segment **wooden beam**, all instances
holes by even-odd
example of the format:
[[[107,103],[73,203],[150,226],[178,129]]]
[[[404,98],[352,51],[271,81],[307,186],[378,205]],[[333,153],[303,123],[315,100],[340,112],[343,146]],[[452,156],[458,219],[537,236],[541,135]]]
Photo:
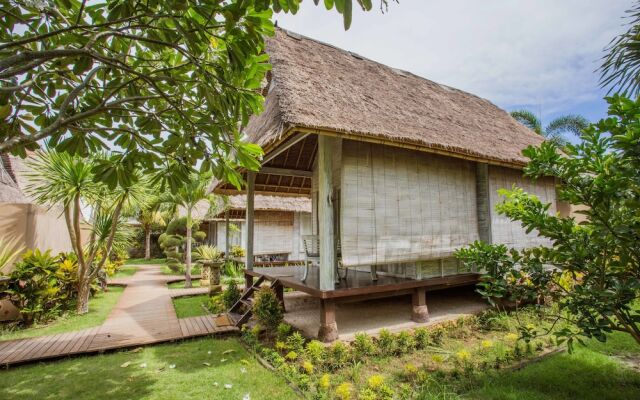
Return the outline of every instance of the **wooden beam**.
[[[262,161],[262,165],[263,165],[270,161],[288,149],[292,146],[304,139],[310,134],[308,133],[300,133],[290,137],[280,144],[279,144],[277,148],[274,148],[274,151],[266,154]]]
[[[335,289],[335,277],[336,253],[333,204],[332,198],[333,194],[332,144],[336,139],[325,136],[318,136],[318,142],[319,202],[318,208],[319,224],[320,258],[319,267],[320,283],[319,281],[320,290],[327,291],[331,291]]]
[[[253,246],[254,242],[254,198],[255,176],[255,172],[251,171],[247,171],[247,189],[246,212],[246,251],[246,260],[245,265],[247,270],[253,270],[254,256],[254,250]]]
[[[284,168],[268,167],[264,167],[258,172],[261,174],[277,175],[284,176],[309,178],[312,177],[313,173],[312,171],[300,170]]]
[[[230,213],[228,207],[225,211],[225,261],[229,261],[230,249],[230,242],[229,244],[230,238]]]
[[[426,291],[425,287],[415,288],[412,294],[412,321],[420,323],[429,322],[429,314],[428,309],[426,303]]]
[[[488,164],[484,163],[476,163],[476,198],[477,216],[478,234],[481,241],[488,243],[492,243],[491,214],[489,179]]]

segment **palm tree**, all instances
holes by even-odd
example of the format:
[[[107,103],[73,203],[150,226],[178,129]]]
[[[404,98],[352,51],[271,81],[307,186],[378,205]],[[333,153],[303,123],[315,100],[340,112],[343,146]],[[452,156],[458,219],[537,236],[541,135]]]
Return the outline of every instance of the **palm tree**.
[[[600,83],[601,87],[610,87],[610,92],[616,89],[623,92],[627,92],[628,96],[634,97],[640,95],[640,1],[637,1],[635,5],[627,11],[628,18],[630,18],[629,29],[624,33],[614,38],[605,50],[608,52],[603,58],[603,62],[599,70],[601,74]]]
[[[151,257],[151,236],[152,230],[162,227],[166,225],[165,217],[163,213],[157,209],[157,205],[154,205],[148,208],[141,209],[136,212],[136,219],[140,224],[144,232],[145,240],[145,260],[149,260]]]
[[[212,174],[208,173],[204,174],[194,174],[190,175],[188,181],[184,183],[175,191],[171,193],[166,193],[160,197],[160,202],[168,204],[176,211],[181,207],[186,213],[186,227],[185,260],[185,287],[188,288],[192,287],[191,278],[192,254],[191,255],[192,239],[192,228],[194,224],[193,215],[193,211],[197,204],[204,200],[208,201],[211,208],[216,205],[216,196],[209,192],[209,188],[212,180]]]
[[[553,120],[543,128],[542,121],[531,112],[527,110],[517,110],[510,113],[512,117],[525,126],[531,129],[537,133],[545,137],[550,141],[563,146],[566,142],[564,135],[565,132],[569,132],[579,136],[582,130],[590,124],[584,117],[577,115],[567,115],[559,117]]]
[[[35,159],[28,163],[32,171],[28,174],[29,184],[26,191],[39,203],[50,207],[61,205],[73,249],[78,259],[78,280],[77,284],[78,298],[76,310],[79,314],[87,313],[90,290],[90,286],[104,266],[111,255],[114,248],[124,248],[129,242],[130,238],[123,220],[123,211],[144,205],[150,195],[147,182],[137,173],[129,179],[129,183],[111,188],[95,180],[93,169],[105,155],[86,158],[50,150],[36,153]],[[83,243],[81,222],[82,218],[82,208],[87,206],[92,209],[92,226],[86,246]]]

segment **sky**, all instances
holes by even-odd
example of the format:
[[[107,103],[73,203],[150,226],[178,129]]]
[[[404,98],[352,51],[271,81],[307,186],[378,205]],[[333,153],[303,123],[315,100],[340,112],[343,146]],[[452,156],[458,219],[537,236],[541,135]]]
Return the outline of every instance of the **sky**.
[[[598,68],[606,46],[617,35],[626,31],[624,14],[633,5],[631,0],[400,0],[400,4],[389,1],[388,11],[383,14],[378,8],[379,0],[374,0],[374,9],[368,12],[354,9],[352,27],[344,32],[341,16],[334,10],[326,11],[322,4],[315,6],[312,0],[306,0],[297,14],[275,14],[274,18],[280,27],[320,40],[390,66],[406,70],[431,80],[476,94],[507,110],[527,109],[540,116],[545,124],[561,114],[580,114],[593,122],[606,116],[605,90],[599,87]]]

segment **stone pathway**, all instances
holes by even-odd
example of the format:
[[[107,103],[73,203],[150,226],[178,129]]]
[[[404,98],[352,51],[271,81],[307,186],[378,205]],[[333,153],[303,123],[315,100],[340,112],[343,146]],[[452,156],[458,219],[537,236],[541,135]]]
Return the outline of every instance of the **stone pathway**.
[[[199,336],[232,332],[237,330],[225,315],[219,316],[210,315],[180,319],[177,318],[172,302],[173,297],[206,293],[207,288],[179,289],[168,289],[167,282],[174,281],[180,277],[163,275],[158,266],[145,265],[138,267],[138,271],[131,277],[110,281],[111,284],[127,285],[118,302],[105,321],[101,326],[78,331],[26,339],[0,341],[0,365],[8,365],[70,355],[89,353],[149,344]]]

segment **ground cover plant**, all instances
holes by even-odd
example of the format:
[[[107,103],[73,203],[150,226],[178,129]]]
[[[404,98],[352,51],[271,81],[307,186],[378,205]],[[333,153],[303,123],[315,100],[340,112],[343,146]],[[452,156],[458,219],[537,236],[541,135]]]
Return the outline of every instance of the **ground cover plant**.
[[[143,258],[133,258],[125,260],[125,265],[162,265],[166,264],[166,258],[157,258],[153,259],[153,258],[148,260]]]
[[[581,348],[571,355],[552,355],[560,349],[554,335],[527,341],[521,340],[518,329],[522,324],[547,329],[564,329],[560,324],[552,328],[553,320],[547,319],[537,307],[528,307],[517,314],[491,310],[477,316],[467,317],[435,326],[397,333],[382,331],[377,338],[358,333],[352,343],[337,342],[328,346],[316,341],[308,341],[283,323],[279,326],[274,340],[264,340],[260,333],[261,328],[244,329],[243,337],[255,352],[273,365],[275,369],[313,399],[408,399],[455,398],[470,395],[474,398],[483,398],[482,393],[495,390],[494,398],[511,398],[507,394],[519,393],[525,395],[532,385],[521,389],[513,386],[519,377],[513,369],[541,356],[547,356],[540,361],[524,368],[522,373],[539,382],[546,378],[558,385],[576,371],[583,371],[585,375],[558,393],[576,395],[590,392],[602,395],[609,387],[616,386],[611,392],[624,398],[632,398],[640,394],[640,374],[629,369],[617,360],[607,358],[600,348]],[[612,380],[594,392],[587,381],[594,377],[602,377],[611,374]],[[615,352],[629,355],[628,341]],[[539,363],[549,363],[549,367],[530,370]],[[575,363],[575,368],[562,370],[567,363]],[[559,373],[558,377],[549,377],[550,373]],[[534,394],[528,398],[543,398]],[[604,362],[602,369],[596,362]]]
[[[108,315],[116,304],[125,288],[114,286],[109,286],[107,291],[99,291],[90,298],[89,303],[89,312],[81,315],[71,312],[64,313],[55,319],[44,323],[37,323],[27,328],[21,329],[15,326],[5,324],[0,330],[0,340],[8,340],[56,334],[75,331],[93,327],[101,325],[106,319]]]
[[[137,350],[82,357],[15,367],[0,371],[0,398],[22,400],[38,398],[47,399],[66,399],[73,398],[90,400],[105,399],[173,400],[192,399],[242,399],[246,396],[252,400],[290,400],[298,398],[281,377],[276,376],[259,364],[236,339],[207,339],[201,339],[147,347]]]
[[[132,266],[123,266],[119,268],[112,274],[108,275],[111,278],[124,278],[133,276],[138,270],[136,267]]]

